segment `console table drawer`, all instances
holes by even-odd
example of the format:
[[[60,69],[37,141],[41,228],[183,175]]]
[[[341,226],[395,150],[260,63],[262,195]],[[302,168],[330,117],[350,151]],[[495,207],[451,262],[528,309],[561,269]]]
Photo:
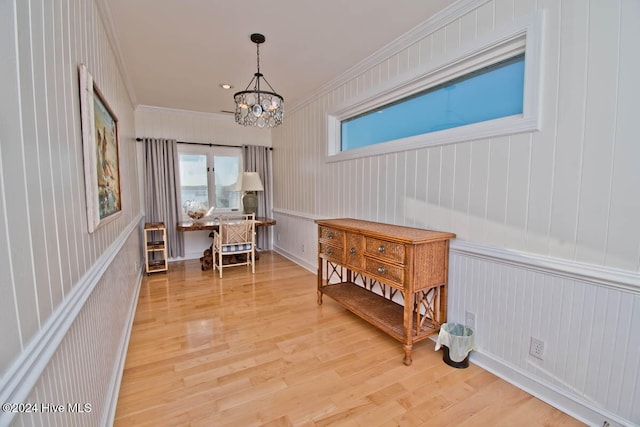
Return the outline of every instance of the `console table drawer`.
[[[320,252],[320,256],[330,261],[337,263],[344,263],[344,254],[342,248],[322,243],[320,243],[319,248]]]
[[[362,270],[363,266],[364,258],[364,237],[360,235],[351,233],[347,233],[346,238],[346,264],[352,267],[357,269]]]
[[[402,287],[404,282],[404,267],[395,265],[369,258],[365,258],[365,275],[380,278],[381,281],[392,285],[396,284]]]
[[[372,255],[381,258],[400,263],[404,263],[405,257],[405,249],[404,245],[392,243],[388,241],[366,237],[365,252],[368,255]]]
[[[319,239],[327,241],[333,241],[337,245],[342,246],[343,243],[344,233],[343,231],[325,227],[320,227],[319,232]]]

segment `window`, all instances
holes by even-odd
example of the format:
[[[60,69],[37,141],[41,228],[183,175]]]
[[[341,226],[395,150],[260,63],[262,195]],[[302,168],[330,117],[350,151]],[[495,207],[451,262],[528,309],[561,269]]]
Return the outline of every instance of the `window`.
[[[523,113],[524,65],[524,54],[514,57],[463,76],[396,102],[341,122],[341,147],[342,151],[379,143],[428,133]]]
[[[238,177],[242,170],[242,153],[241,148],[225,147],[211,147],[182,144],[179,148],[179,161],[181,192],[181,205],[183,209],[183,218],[188,219],[187,213],[189,210],[200,209],[208,210],[208,208],[215,207],[216,212],[227,212],[240,209],[240,193],[235,187]]]
[[[423,64],[338,105],[327,113],[327,161],[338,161],[472,140],[532,131],[540,129],[541,78],[543,13],[536,13],[506,25],[449,53],[438,61]]]

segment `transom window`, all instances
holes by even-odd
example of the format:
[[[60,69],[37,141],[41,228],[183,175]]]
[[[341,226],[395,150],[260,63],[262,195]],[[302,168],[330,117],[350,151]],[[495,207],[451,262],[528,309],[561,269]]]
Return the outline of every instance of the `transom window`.
[[[338,161],[473,140],[540,130],[542,42],[543,13],[535,13],[519,19],[465,44],[434,61],[426,62],[345,101],[336,105],[327,112],[327,162]]]
[[[379,143],[452,128],[523,113],[524,67],[524,54],[484,68],[414,95],[341,122],[341,147],[342,151]]]

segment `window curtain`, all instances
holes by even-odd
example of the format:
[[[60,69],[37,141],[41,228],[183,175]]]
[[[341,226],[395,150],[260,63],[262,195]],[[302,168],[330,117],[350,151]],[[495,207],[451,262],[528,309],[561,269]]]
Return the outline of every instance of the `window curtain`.
[[[257,217],[270,217],[272,206],[272,195],[271,180],[272,176],[271,163],[271,148],[263,146],[243,146],[244,154],[244,167],[246,172],[257,172],[263,184],[264,192],[257,192],[258,202]],[[257,227],[257,247],[264,249],[270,249],[269,230],[272,227]]]
[[[180,200],[180,185],[179,162],[176,139],[144,138],[145,156],[145,196],[146,222],[163,222],[166,228],[168,256],[172,258],[184,256],[184,241],[183,234],[177,231],[176,225],[181,217]]]

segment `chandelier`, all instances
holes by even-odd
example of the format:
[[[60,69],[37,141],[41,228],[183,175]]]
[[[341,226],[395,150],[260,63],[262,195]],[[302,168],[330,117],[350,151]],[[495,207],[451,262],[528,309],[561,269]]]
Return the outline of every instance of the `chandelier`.
[[[282,96],[277,94],[260,71],[259,45],[265,42],[265,36],[261,34],[255,33],[250,36],[251,41],[256,44],[257,52],[257,71],[245,90],[234,94],[234,100],[236,105],[235,114],[235,121],[240,124],[246,126],[255,126],[259,128],[272,128],[281,124],[283,119],[283,108],[284,100]],[[263,80],[271,91],[261,90],[261,80]],[[249,88],[253,85],[252,89]]]

